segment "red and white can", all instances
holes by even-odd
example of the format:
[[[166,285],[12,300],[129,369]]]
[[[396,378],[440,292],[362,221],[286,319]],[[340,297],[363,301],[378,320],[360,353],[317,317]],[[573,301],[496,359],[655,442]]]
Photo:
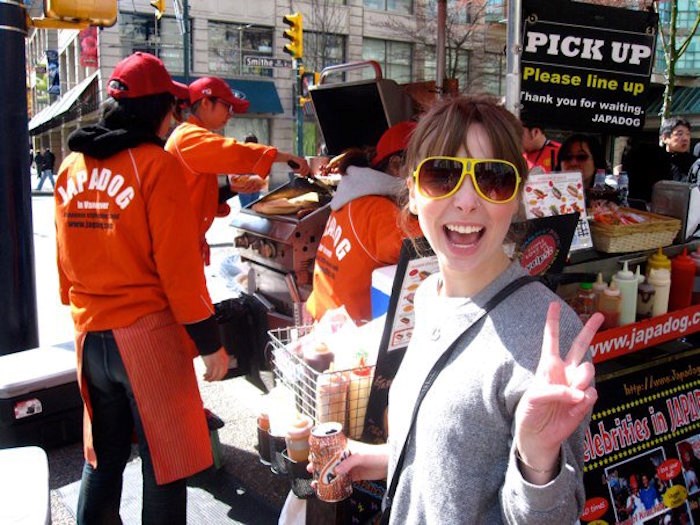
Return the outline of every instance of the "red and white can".
[[[317,498],[326,502],[336,502],[348,498],[352,493],[352,484],[350,476],[337,474],[335,469],[349,454],[346,437],[343,432],[342,424],[337,422],[328,422],[316,426],[312,431],[310,437],[310,456],[314,466],[314,479],[317,483]]]

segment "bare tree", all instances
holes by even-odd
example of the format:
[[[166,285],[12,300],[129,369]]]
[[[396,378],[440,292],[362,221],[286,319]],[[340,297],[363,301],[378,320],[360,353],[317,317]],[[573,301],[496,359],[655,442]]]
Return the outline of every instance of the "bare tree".
[[[662,20],[663,13],[659,13],[659,1],[655,0],[652,3],[653,8],[659,15],[659,34],[665,60],[665,69],[664,73],[665,83],[661,113],[662,119],[670,117],[676,78],[676,68],[678,61],[688,48],[700,24],[700,2],[697,3],[699,10],[691,27],[683,34],[679,34],[677,25],[678,17],[678,0],[668,0],[670,10],[668,20]]]
[[[343,10],[338,7],[342,4],[342,0],[311,0],[303,3],[310,6],[310,16],[304,19],[304,52],[303,61],[307,71],[319,71],[330,63],[336,63],[331,51],[338,48],[338,43],[345,19]],[[295,2],[289,1],[290,11],[296,11]],[[339,61],[344,57],[336,57]]]

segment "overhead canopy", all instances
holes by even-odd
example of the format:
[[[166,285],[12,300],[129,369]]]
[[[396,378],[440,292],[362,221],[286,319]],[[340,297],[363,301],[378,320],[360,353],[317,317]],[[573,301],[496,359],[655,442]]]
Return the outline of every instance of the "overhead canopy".
[[[671,108],[671,114],[687,116],[692,115],[700,115],[700,87],[676,87],[673,92]],[[656,115],[660,112],[663,100],[663,92],[656,98],[647,109],[647,115]]]
[[[277,91],[274,82],[261,80],[249,80],[224,78],[231,88],[244,93],[250,102],[250,106],[247,113],[264,114],[279,114],[283,113],[282,105]],[[184,83],[184,77],[174,76],[173,79]]]
[[[56,101],[36,114],[29,122],[28,126],[30,135],[36,135],[55,127],[65,122],[72,120],[81,115],[89,113],[97,109],[99,102],[97,83],[97,71],[69,90]]]

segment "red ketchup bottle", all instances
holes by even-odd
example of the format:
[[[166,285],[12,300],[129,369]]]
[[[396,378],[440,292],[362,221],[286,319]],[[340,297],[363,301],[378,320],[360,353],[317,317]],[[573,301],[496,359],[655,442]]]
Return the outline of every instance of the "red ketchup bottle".
[[[692,294],[692,305],[700,304],[700,247],[699,245],[695,252],[691,252],[690,256],[694,262],[696,267],[694,284]]]
[[[672,311],[688,307],[691,303],[696,270],[696,266],[694,260],[687,254],[687,250],[685,247],[682,253],[672,259],[671,272],[671,282],[668,311]]]

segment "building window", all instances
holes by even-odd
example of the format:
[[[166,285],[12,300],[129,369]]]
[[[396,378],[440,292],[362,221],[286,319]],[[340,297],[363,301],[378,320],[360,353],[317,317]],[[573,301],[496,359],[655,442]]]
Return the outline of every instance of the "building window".
[[[399,83],[412,82],[412,45],[409,43],[366,38],[363,41],[363,60],[375,60],[382,66],[383,76],[386,78],[392,79]],[[371,78],[373,74],[368,68],[364,74],[364,78]]]
[[[507,2],[504,0],[487,0],[486,3],[484,13],[486,23],[487,22],[498,22],[505,19],[507,16],[506,10],[507,6]]]
[[[262,144],[270,144],[270,121],[266,118],[255,118],[244,116],[239,116],[228,120],[223,134],[228,137],[232,137],[243,143],[245,137],[250,134],[254,134],[258,138],[258,142]]]
[[[172,17],[163,16],[159,21],[151,14],[146,14],[130,12],[120,12],[119,17],[119,26],[120,38],[124,56],[128,56],[134,52],[140,51],[153,54],[161,59],[171,74],[182,74],[184,70],[184,51],[183,38],[177,20]],[[190,69],[192,69],[192,53],[190,53]],[[190,31],[190,50],[192,34]]]
[[[470,51],[466,49],[460,49],[448,48],[446,51],[446,65],[445,74],[446,78],[457,78],[460,90],[463,90],[469,86]],[[437,80],[436,51],[435,46],[426,46],[425,52],[423,80],[429,81],[432,80]]]
[[[696,35],[691,41],[685,52],[676,63],[676,75],[697,76],[700,72],[700,38]],[[680,45],[685,39],[688,32],[692,27],[698,14],[698,9],[694,0],[679,0],[678,4],[676,45]],[[659,13],[660,23],[665,29],[667,35],[670,19],[670,3],[666,2],[659,2]],[[659,71],[665,71],[666,67],[662,44],[659,35],[656,47],[657,48],[655,69]]]
[[[252,67],[245,65],[245,57],[272,57],[273,53],[272,45],[274,29],[265,27],[257,27],[250,24],[242,24],[208,21],[209,72],[220,76],[241,75],[248,75],[272,77],[272,68]]]
[[[304,62],[307,66],[307,70],[320,71],[326,67],[335,65],[345,63],[346,59],[345,49],[346,37],[343,35],[305,31],[304,34]]]
[[[484,56],[484,62],[482,66],[482,77],[483,91],[490,93],[497,96],[503,96],[505,93],[505,87],[504,82],[506,66],[506,58],[504,53],[490,53],[486,52]]]
[[[364,7],[375,10],[388,11],[404,14],[413,14],[413,0],[364,0]]]

